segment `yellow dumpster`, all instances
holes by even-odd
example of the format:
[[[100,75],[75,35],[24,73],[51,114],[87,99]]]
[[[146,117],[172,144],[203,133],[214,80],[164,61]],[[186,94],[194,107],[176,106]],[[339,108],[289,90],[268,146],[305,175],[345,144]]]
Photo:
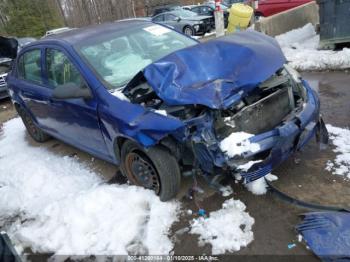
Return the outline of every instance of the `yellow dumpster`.
[[[240,3],[236,3],[238,4],[233,4],[231,8],[230,9],[229,22],[227,30],[228,33],[232,33],[238,30],[246,29],[248,26],[254,11],[253,12],[253,8],[247,5]]]

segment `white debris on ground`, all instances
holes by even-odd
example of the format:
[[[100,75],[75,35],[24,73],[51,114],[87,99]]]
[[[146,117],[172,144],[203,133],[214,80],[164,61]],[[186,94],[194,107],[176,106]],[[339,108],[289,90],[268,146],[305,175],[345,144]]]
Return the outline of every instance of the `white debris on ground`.
[[[268,174],[268,175],[252,182],[245,184],[245,186],[248,190],[249,191],[255,195],[263,195],[267,193],[268,186],[265,180],[265,179],[269,181],[274,181],[278,180],[278,177],[274,175],[270,174]]]
[[[232,252],[239,251],[241,247],[245,247],[255,239],[252,231],[252,227],[255,221],[246,211],[246,206],[239,200],[230,199],[223,202],[222,209],[210,213],[208,218],[201,217],[193,220],[192,221],[190,233],[199,235],[199,244],[202,245],[209,243],[212,247],[212,254],[215,255],[223,254],[226,252]]]
[[[123,101],[128,101],[129,103],[129,100],[121,91],[116,89],[117,90],[113,90],[111,93],[112,95],[118,98]]]
[[[7,231],[19,252],[28,246],[35,252],[60,254],[67,255],[72,254],[76,255],[103,254],[107,255],[120,254],[167,254],[172,250],[173,245],[168,236],[171,225],[175,222],[180,211],[180,204],[176,201],[164,203],[151,191],[132,186],[120,185],[107,185],[100,176],[74,158],[59,156],[42,147],[29,146],[25,138],[26,134],[21,119],[17,118],[5,123],[3,133],[0,139],[0,229]]]
[[[236,132],[231,134],[220,142],[220,147],[222,151],[226,153],[229,157],[233,157],[238,155],[242,155],[242,153],[247,152],[256,152],[260,149],[259,145],[255,143],[251,143],[248,139],[254,136],[254,135],[243,132]]]
[[[223,197],[227,197],[233,194],[233,190],[231,186],[229,185],[225,186],[220,187],[220,192],[221,192]]]
[[[335,175],[339,175],[345,178],[350,179],[350,130],[342,128],[331,126],[333,125],[327,125],[327,128],[330,135],[330,139],[335,147],[333,151],[337,154],[334,161],[328,160],[326,170],[330,171]]]
[[[320,38],[317,34],[313,25],[312,24],[308,24],[301,28],[297,29],[275,37],[279,43],[285,55],[291,66],[298,70],[304,71],[313,70],[333,70],[350,68],[350,49],[348,48],[339,51],[325,50],[318,50]]]

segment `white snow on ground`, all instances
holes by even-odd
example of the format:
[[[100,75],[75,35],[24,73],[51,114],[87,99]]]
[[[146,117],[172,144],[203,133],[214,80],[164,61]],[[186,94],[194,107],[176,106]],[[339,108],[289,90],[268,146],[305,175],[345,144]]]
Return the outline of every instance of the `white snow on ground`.
[[[268,186],[265,180],[265,178],[269,181],[273,181],[278,180],[278,177],[274,175],[270,174],[266,175],[266,176],[254,181],[247,184],[245,184],[245,185],[248,190],[249,191],[255,195],[263,195],[267,193],[267,190]]]
[[[246,172],[254,165],[258,163],[262,162],[262,160],[258,160],[256,161],[250,161],[245,164],[238,166],[238,169],[244,172]]]
[[[227,186],[222,186],[220,189],[221,192],[223,197],[227,197],[233,194],[233,190],[231,186],[229,185]]]
[[[259,144],[254,143],[250,143],[249,138],[253,136],[255,136],[254,135],[243,132],[235,132],[237,133],[232,133],[231,135],[224,139],[220,142],[220,147],[222,151],[226,153],[229,157],[233,157],[237,155],[240,155],[245,152],[257,152],[260,148]]]
[[[223,254],[226,252],[240,251],[241,247],[245,247],[255,239],[252,231],[252,227],[254,223],[254,219],[245,211],[246,207],[241,201],[232,199],[224,201],[222,209],[210,213],[208,218],[201,217],[193,220],[192,223],[190,233],[199,235],[199,244],[202,245],[208,243],[212,245],[212,254],[215,255]]]
[[[298,70],[305,71],[310,70],[333,70],[350,68],[350,49],[346,48],[340,51],[322,50],[318,50],[320,39],[319,35],[317,35],[314,27],[312,24],[308,24],[301,28],[297,29],[275,37],[279,43],[285,55],[291,66]]]
[[[329,160],[326,169],[336,175],[344,176],[344,178],[350,179],[350,130],[342,128],[331,126],[333,125],[327,125],[327,128],[330,135],[330,139],[335,147],[334,151],[337,155],[334,161]]]
[[[178,202],[170,202],[164,203],[151,191],[132,186],[122,185],[108,185],[95,173],[76,159],[57,155],[42,147],[35,147],[28,145],[25,136],[25,128],[18,117],[5,123],[3,133],[0,138],[0,229],[7,231],[19,250],[29,247],[38,252],[51,252],[64,255],[112,254],[167,254],[173,249],[173,243],[169,240],[168,235],[171,226],[176,219],[180,208]]]

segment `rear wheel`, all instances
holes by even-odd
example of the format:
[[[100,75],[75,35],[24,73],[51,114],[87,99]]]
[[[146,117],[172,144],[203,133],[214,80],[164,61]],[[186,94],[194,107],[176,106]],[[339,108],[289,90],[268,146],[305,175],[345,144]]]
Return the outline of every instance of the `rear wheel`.
[[[159,196],[162,201],[166,201],[176,196],[177,192],[179,191],[181,178],[179,166],[175,158],[165,149],[159,146],[152,147],[146,150],[136,143],[132,141],[126,141],[123,145],[121,151],[121,171],[128,179],[132,184],[153,190]]]
[[[185,35],[192,36],[194,35],[194,31],[190,26],[186,26],[183,31]]]
[[[16,106],[16,109],[21,118],[30,136],[37,142],[42,143],[48,141],[51,137],[45,133],[39,128],[37,127],[29,113],[25,110],[21,108],[18,106]]]

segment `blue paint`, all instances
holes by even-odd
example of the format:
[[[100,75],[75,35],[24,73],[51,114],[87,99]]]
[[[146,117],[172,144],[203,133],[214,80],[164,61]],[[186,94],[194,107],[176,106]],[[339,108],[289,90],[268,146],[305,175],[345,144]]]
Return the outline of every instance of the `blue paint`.
[[[213,174],[216,167],[223,168],[228,166],[229,158],[219,149],[219,143],[214,132],[214,110],[208,110],[195,118],[184,120],[161,115],[140,105],[121,100],[110,93],[102,82],[72,46],[101,34],[152,24],[142,19],[96,26],[86,29],[78,29],[32,43],[22,49],[19,55],[32,49],[40,49],[42,54],[41,64],[43,84],[28,83],[18,77],[16,65],[7,79],[12,99],[17,104],[25,109],[33,118],[36,125],[49,134],[95,156],[116,164],[120,162],[117,143],[121,138],[135,141],[147,148],[155,145],[168,136],[173,138],[179,144],[193,144],[193,152],[199,166],[205,174]],[[256,32],[238,32],[233,35],[177,51],[146,67],[142,72],[150,85],[158,95],[168,105],[201,105],[214,109],[224,109],[238,102],[284,65],[285,59],[275,40]],[[251,142],[258,143],[262,151],[271,149],[271,154],[262,162],[255,165],[246,173],[241,174],[247,183],[267,174],[287,158],[291,153],[305,145],[312,136],[314,129],[303,136],[296,147],[294,142],[310,123],[319,123],[319,99],[304,80],[303,84],[307,91],[307,101],[297,117],[270,131],[251,137]],[[44,57],[46,48],[53,48],[63,51],[83,77],[91,90],[93,98],[88,100],[78,99],[56,100],[52,98],[52,89],[49,85]],[[191,133],[191,128],[197,131]]]
[[[170,105],[178,105],[199,104],[215,109],[222,109],[227,108],[238,102],[261,83],[266,80],[279,69],[281,68],[286,61],[284,56],[276,41],[272,38],[252,30],[251,32],[239,32],[229,36],[206,42],[202,44],[186,48],[171,54],[150,65],[144,69],[144,74],[148,82],[159,96]]]
[[[296,227],[314,253],[324,261],[350,261],[350,213],[346,212],[314,212],[305,214],[304,221]]]

